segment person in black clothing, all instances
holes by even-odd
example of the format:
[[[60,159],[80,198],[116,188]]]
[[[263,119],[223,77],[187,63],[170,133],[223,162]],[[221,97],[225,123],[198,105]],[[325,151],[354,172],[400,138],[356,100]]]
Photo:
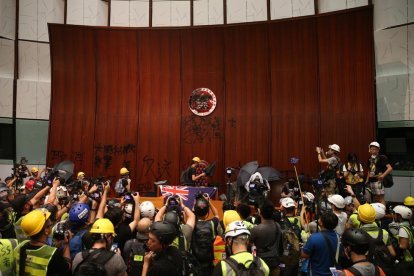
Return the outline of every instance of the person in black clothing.
[[[65,236],[63,243],[63,250],[47,245],[46,241],[52,230],[52,223],[50,219],[50,213],[44,209],[36,209],[26,215],[21,222],[21,226],[23,230],[31,239],[24,241],[17,246],[14,251],[16,267],[16,275],[40,275],[41,273],[37,271],[33,271],[33,267],[40,271],[47,271],[46,275],[71,275],[70,269],[71,267],[71,263],[69,247],[70,233]]]
[[[181,255],[178,249],[170,245],[176,237],[177,233],[175,226],[165,221],[157,221],[152,224],[150,228],[149,239],[147,243],[150,252],[145,254],[142,276],[149,275],[147,276],[155,275],[153,276],[163,275],[178,276],[182,275],[182,260]]]

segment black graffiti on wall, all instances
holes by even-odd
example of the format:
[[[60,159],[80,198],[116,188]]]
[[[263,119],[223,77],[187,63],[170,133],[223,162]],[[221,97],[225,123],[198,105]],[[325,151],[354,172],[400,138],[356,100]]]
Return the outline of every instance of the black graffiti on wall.
[[[189,144],[202,143],[206,141],[211,141],[214,139],[220,139],[223,137],[222,128],[222,122],[220,118],[215,116],[201,117],[192,115],[190,116],[183,117],[183,138],[185,143]]]
[[[165,160],[165,159],[160,162],[156,162],[155,159],[148,155],[145,155],[142,161],[143,161],[143,169],[142,167],[143,176],[147,177],[151,177],[155,179],[156,181],[163,180],[170,178],[170,169],[172,162],[169,160]]]

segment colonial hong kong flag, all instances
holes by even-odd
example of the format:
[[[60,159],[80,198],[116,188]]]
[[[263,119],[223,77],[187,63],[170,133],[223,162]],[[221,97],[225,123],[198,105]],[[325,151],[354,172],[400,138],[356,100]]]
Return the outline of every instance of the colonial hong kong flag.
[[[208,194],[210,198],[212,198],[216,192],[217,188],[213,187],[197,187],[181,186],[159,185],[161,193],[164,198],[164,202],[169,196],[176,195],[178,195],[187,207],[192,208],[194,203],[195,195],[199,193],[199,192]]]

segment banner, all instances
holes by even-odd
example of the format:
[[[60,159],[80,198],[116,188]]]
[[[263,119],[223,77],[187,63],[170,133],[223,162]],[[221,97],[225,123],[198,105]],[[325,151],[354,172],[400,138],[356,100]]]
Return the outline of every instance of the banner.
[[[174,195],[178,195],[184,203],[188,208],[192,209],[194,203],[195,195],[199,193],[206,193],[208,194],[210,198],[214,198],[214,194],[216,193],[217,189],[218,188],[212,187],[201,187],[181,186],[159,185],[161,194],[164,198],[164,203],[168,197]]]

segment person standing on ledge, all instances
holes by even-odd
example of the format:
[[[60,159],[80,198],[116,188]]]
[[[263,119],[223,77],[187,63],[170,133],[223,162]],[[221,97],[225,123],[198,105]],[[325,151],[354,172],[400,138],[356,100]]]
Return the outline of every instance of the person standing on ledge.
[[[199,157],[195,157],[192,159],[192,163],[189,174],[193,183],[193,186],[207,186],[207,183],[206,174],[200,165],[201,160]]]

